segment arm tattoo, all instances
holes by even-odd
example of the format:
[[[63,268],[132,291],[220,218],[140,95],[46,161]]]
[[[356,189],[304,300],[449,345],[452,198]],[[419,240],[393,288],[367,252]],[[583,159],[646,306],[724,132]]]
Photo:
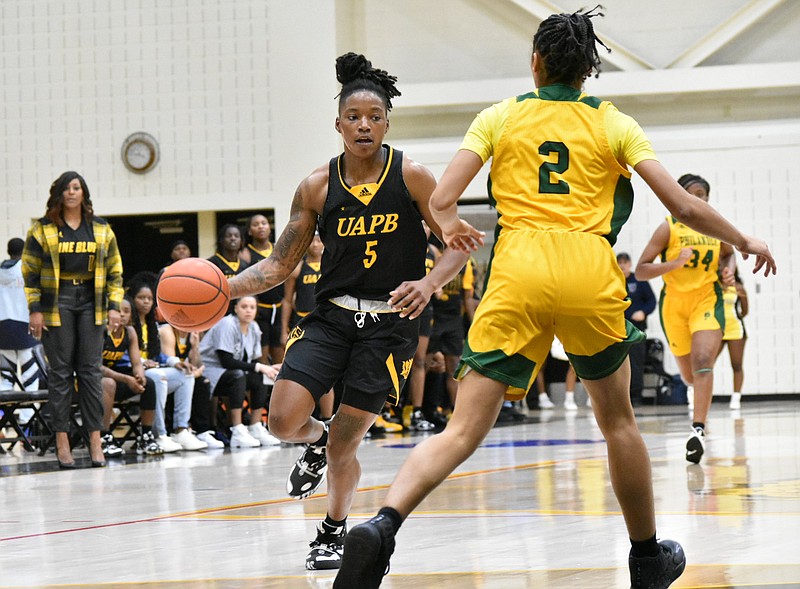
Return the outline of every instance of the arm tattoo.
[[[267,258],[248,268],[241,274],[230,279],[229,283],[231,298],[260,293],[268,290],[284,282],[295,268],[310,244],[314,234],[316,223],[316,213],[304,207],[303,196],[299,187],[293,198],[289,222],[281,234],[271,255]]]

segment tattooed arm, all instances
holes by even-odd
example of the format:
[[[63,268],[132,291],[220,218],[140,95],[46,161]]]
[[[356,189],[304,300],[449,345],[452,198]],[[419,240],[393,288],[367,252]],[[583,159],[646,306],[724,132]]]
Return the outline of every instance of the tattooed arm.
[[[305,253],[313,238],[316,229],[318,216],[321,215],[327,194],[328,176],[328,164],[316,170],[299,184],[293,199],[289,221],[277,241],[270,256],[249,267],[245,271],[229,280],[230,294],[232,299],[247,295],[252,295],[266,291],[284,282],[295,268]]]

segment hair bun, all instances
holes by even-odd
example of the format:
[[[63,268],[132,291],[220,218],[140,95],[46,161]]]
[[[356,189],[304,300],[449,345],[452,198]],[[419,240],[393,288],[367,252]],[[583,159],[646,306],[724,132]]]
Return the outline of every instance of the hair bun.
[[[336,63],[336,76],[338,81],[343,85],[360,78],[367,78],[372,69],[372,63],[363,55],[350,52],[337,58]]]

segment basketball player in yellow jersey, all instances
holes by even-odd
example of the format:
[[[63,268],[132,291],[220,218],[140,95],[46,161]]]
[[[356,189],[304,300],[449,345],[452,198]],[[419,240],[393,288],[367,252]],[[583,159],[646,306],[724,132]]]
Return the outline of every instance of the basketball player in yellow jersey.
[[[677,361],[682,378],[689,387],[689,405],[694,411],[691,431],[686,444],[686,460],[698,464],[704,454],[705,428],[713,392],[713,367],[720,349],[725,322],[722,289],[718,281],[722,280],[725,285],[733,285],[735,259],[731,245],[696,231],[680,222],[673,216],[669,216],[655,231],[640,257],[635,274],[645,280],[661,276],[664,282],[659,307],[662,326],[671,350]],[[690,194],[707,203],[711,187],[702,177],[685,173],[677,182]],[[660,253],[661,263],[653,263]]]
[[[733,389],[729,405],[730,409],[737,410],[741,408],[741,399],[744,376],[743,367],[743,358],[747,335],[743,320],[749,311],[748,298],[737,269],[734,273],[734,285],[725,287],[723,291],[723,298],[725,313],[725,323],[722,341],[719,354],[727,344],[733,375]]]
[[[489,187],[498,212],[498,231],[484,294],[467,337],[455,409],[445,430],[416,446],[396,477],[377,516],[351,530],[346,539],[343,561],[333,589],[379,587],[395,545],[395,535],[405,517],[479,446],[495,422],[507,393],[528,387],[557,335],[591,398],[597,422],[607,442],[611,482],[622,511],[632,545],[629,561],[632,588],[666,589],[682,572],[686,561],[681,546],[672,540],[657,542],[649,454],[638,429],[629,398],[630,370],[627,355],[629,345],[645,336],[624,320],[626,286],[611,246],[632,205],[629,166],[633,166],[674,216],[697,230],[736,245],[741,252],[759,255],[755,268],[773,272],[776,266],[765,242],[744,235],[704,202],[687,194],[661,166],[639,125],[609,104],[581,93],[583,82],[599,64],[591,11],[547,17],[534,37],[531,67],[537,90],[496,104],[479,114],[431,197],[431,210],[450,249],[471,252],[483,241],[481,233],[458,217],[456,202],[487,160],[492,158]]]

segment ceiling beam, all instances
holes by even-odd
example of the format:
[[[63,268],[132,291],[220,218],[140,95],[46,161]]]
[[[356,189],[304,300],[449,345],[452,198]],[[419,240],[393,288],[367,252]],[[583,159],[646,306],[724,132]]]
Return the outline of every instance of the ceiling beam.
[[[697,66],[767,14],[786,0],[751,0],[727,19],[691,46],[666,66],[668,68],[684,68]]]
[[[635,71],[655,69],[655,66],[614,40],[602,33],[600,37],[607,47],[611,49],[611,53],[606,53],[600,48],[602,60],[611,64],[623,71]],[[564,9],[546,0],[506,0],[541,21],[554,14],[563,13]]]
[[[630,72],[605,72],[598,78],[589,78],[586,82],[586,92],[611,100],[616,97],[667,95],[673,96],[690,93],[710,93],[743,90],[760,90],[784,88],[794,88],[800,90],[800,61],[762,64],[747,64]],[[398,99],[394,110],[402,112],[440,108],[456,109],[461,108],[479,109],[512,96],[527,92],[533,88],[532,75],[531,77],[416,84],[404,84],[402,98]]]

